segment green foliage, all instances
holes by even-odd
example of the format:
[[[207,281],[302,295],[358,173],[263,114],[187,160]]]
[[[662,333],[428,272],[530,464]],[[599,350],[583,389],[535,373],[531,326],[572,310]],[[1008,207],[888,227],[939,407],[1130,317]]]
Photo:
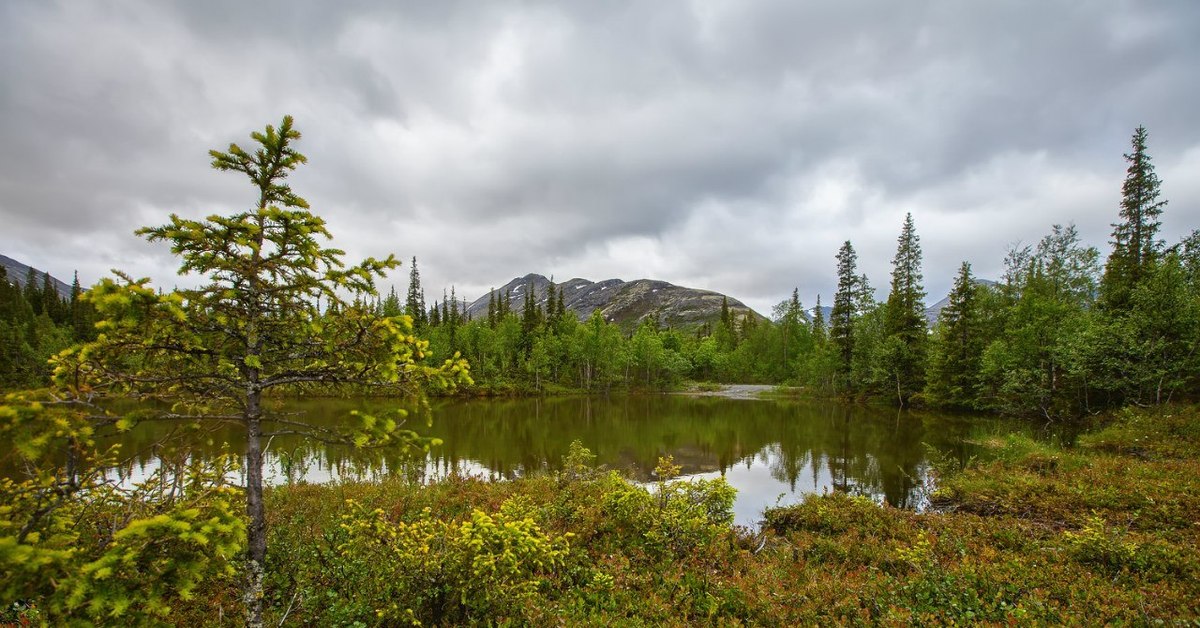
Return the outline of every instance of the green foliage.
[[[97,439],[117,423],[96,408],[64,403],[47,395],[10,394],[0,406],[0,434],[20,445],[12,454],[25,472],[25,479],[0,478],[0,601],[32,600],[41,619],[54,623],[133,621],[138,624],[178,617],[205,587],[227,585],[246,540],[246,526],[236,504],[241,496],[224,478],[232,469],[226,457],[207,464],[196,462],[175,468],[162,465],[147,479],[133,486],[116,486],[107,475],[119,461],[119,448],[97,446]]]
[[[1112,570],[1119,571],[1132,565],[1139,549],[1136,543],[1128,542],[1116,531],[1112,530],[1105,520],[1097,515],[1088,518],[1080,530],[1064,532],[1063,536],[1069,553],[1077,560],[1086,564],[1092,564]]]
[[[887,339],[881,348],[879,358],[885,381],[894,384],[898,405],[907,406],[912,396],[923,389],[927,339],[924,298],[921,269],[921,250],[911,213],[908,213],[902,229],[893,263],[891,288],[885,310],[884,330]]]
[[[39,280],[31,268],[23,288],[0,267],[0,390],[45,386],[50,375],[49,358],[74,343],[95,337],[92,325],[95,314],[82,297],[83,293],[76,278],[69,298],[64,299],[60,297],[48,274],[43,274]]]
[[[621,625],[1032,624],[1100,625],[1186,622],[1200,614],[1200,552],[1195,523],[1200,415],[1194,406],[1122,411],[1073,449],[1020,438],[994,439],[995,460],[976,460],[938,479],[946,491],[922,513],[880,505],[867,498],[839,492],[807,497],[801,503],[767,510],[762,531],[729,527],[731,490],[722,482],[700,483],[674,478],[676,463],[663,459],[656,482],[646,487],[590,466],[593,455],[579,442],[571,447],[564,471],[497,483],[455,476],[423,487],[393,477],[379,482],[281,486],[268,491],[271,544],[266,620],[303,625],[515,624]],[[193,602],[179,601],[166,620],[188,625],[212,622],[210,608],[228,599],[235,583],[219,579],[197,589]]]
[[[1144,126],[1138,126],[1131,139],[1133,152],[1125,155],[1128,166],[1126,178],[1123,184],[1120,211],[1121,222],[1114,224],[1112,236],[1113,250],[1107,261],[1101,289],[1103,296],[1102,303],[1107,310],[1120,312],[1129,309],[1131,296],[1151,270],[1162,248],[1162,242],[1156,238],[1161,225],[1160,216],[1167,202],[1159,199],[1161,185],[1147,151],[1147,131]]]
[[[855,318],[859,313],[857,298],[860,291],[860,277],[857,272],[857,257],[850,241],[845,241],[837,255],[837,271],[838,283],[830,318],[829,337],[840,359],[837,370],[844,384],[848,383],[846,379],[850,374],[855,345],[854,324]]]
[[[421,451],[431,443],[403,427],[403,417],[357,415],[336,428],[319,427],[296,417],[277,416],[263,402],[264,394],[359,389],[418,396],[424,389],[442,391],[471,382],[467,363],[457,355],[448,356],[439,367],[426,364],[427,342],[414,337],[412,316],[383,316],[376,308],[375,280],[400,265],[393,255],[346,266],[343,252],[326,244],[332,238],[325,223],[287,183],[290,173],[307,160],[293,145],[301,138],[288,115],[278,125],[250,134],[257,147],[250,152],[233,143],[226,151],[210,151],[214,169],[241,173],[250,181],[258,196],[253,208],[227,216],[214,215],[198,221],[171,214],[168,224],[137,230],[150,242],[165,242],[180,261],[179,274],[200,276],[200,286],[162,294],[146,281],[116,272],[117,279],[103,279],[85,296],[99,314],[96,339],[64,351],[55,358],[54,385],[65,399],[125,396],[170,401],[170,409],[150,417],[125,417],[127,426],[134,419],[209,424],[236,424],[246,429],[247,581],[245,600],[248,625],[261,624],[262,572],[266,554],[265,515],[263,511],[263,444],[274,435],[292,434],[359,447],[393,446]]]
[[[970,264],[963,262],[946,306],[942,310],[933,337],[929,358],[929,368],[926,391],[929,398],[937,403],[948,406],[969,407],[974,404],[978,396],[980,358],[984,347],[985,331],[980,310],[980,294],[983,290],[973,281]]]
[[[343,538],[337,547],[341,560],[360,577],[332,583],[333,603],[344,619],[383,624],[447,621],[455,623],[500,618],[522,618],[528,604],[547,583],[547,575],[563,565],[570,550],[570,533],[556,537],[542,532],[525,500],[509,499],[492,515],[475,508],[464,522],[449,522],[433,518],[427,508],[413,522],[389,521],[382,509],[369,510],[351,500],[341,526]]]
[[[274,606],[276,616],[294,601],[293,617],[302,623],[384,625],[420,623],[541,624],[572,618],[587,623],[613,621],[633,603],[630,578],[670,577],[683,586],[660,611],[707,618],[721,608],[708,580],[687,569],[667,577],[671,565],[714,564],[706,548],[730,548],[733,491],[724,481],[692,482],[665,479],[652,491],[590,466],[593,454],[577,442],[568,454],[566,471],[558,476],[535,476],[515,482],[490,483],[457,477],[423,488],[395,481],[376,484],[285,487],[272,491],[273,543],[287,554],[275,556],[275,577],[288,582],[295,592],[280,596]],[[343,496],[345,507],[327,499],[332,493]]]

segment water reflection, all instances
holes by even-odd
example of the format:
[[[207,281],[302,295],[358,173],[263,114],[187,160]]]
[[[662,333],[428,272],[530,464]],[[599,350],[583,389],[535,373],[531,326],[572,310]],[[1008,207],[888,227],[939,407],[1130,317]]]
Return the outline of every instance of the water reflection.
[[[579,440],[596,454],[598,464],[624,471],[635,480],[650,481],[659,456],[672,454],[686,477],[725,477],[739,491],[735,510],[739,524],[754,524],[766,506],[796,502],[803,494],[845,490],[903,507],[919,507],[929,472],[927,445],[964,460],[981,452],[968,441],[1015,431],[1036,434],[1032,424],[986,417],[913,412],[829,403],[745,400],[671,395],[639,395],[602,398],[586,397],[438,402],[427,412],[411,417],[408,427],[445,441],[424,460],[414,462],[393,451],[364,451],[310,444],[291,436],[273,439],[267,453],[269,482],[371,479],[400,473],[416,481],[427,481],[458,472],[494,479],[516,478],[538,470],[558,470],[572,440]],[[319,399],[274,402],[274,411],[303,412],[307,420],[328,425],[345,419],[351,410],[382,411],[391,403],[372,399]],[[163,450],[154,445],[165,435],[160,425],[141,426],[122,440],[126,453],[135,453],[121,473],[133,481],[153,471]],[[197,455],[210,455],[225,445],[240,451],[240,431],[234,426],[203,433]]]

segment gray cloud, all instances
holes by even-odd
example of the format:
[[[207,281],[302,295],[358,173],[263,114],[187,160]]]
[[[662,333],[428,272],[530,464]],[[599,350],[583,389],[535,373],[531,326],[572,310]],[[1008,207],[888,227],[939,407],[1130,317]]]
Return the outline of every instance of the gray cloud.
[[[162,222],[170,211],[193,215],[232,210],[249,202],[250,190],[233,176],[208,170],[207,149],[220,148],[288,112],[296,116],[310,164],[293,180],[351,255],[417,255],[430,295],[453,282],[468,297],[529,271],[600,278],[647,276],[730,293],[764,312],[798,285],[806,302],[833,292],[833,255],[843,239],[852,239],[875,286],[883,290],[903,213],[913,211],[923,241],[930,298],[944,294],[959,261],[969,259],[981,275],[997,275],[1006,245],[1037,240],[1056,222],[1075,221],[1087,240],[1103,249],[1116,211],[1129,134],[1144,122],[1170,204],[1163,225],[1170,240],[1200,225],[1200,121],[1194,105],[1200,98],[1200,4],[1186,0],[1153,3],[1037,1],[995,3],[927,2],[812,3],[719,1],[583,3],[343,2],[5,2],[0,14],[0,252],[90,282],[114,265],[172,285],[167,253],[130,235],[137,226]]]

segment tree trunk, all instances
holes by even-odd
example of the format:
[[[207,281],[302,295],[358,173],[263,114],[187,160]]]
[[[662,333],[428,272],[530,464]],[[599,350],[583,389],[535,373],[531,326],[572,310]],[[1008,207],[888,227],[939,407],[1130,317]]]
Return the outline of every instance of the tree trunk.
[[[247,418],[246,473],[246,489],[247,513],[250,520],[248,530],[247,582],[244,592],[244,601],[246,609],[246,627],[261,628],[263,624],[262,616],[264,589],[264,577],[266,546],[267,542],[265,525],[263,495],[263,453],[261,447],[261,392],[253,391],[248,394],[246,413]]]

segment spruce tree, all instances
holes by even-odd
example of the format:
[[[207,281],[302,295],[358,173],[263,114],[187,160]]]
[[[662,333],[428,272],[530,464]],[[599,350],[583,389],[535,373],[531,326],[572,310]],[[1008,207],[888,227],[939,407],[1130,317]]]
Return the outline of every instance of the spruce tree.
[[[940,312],[937,330],[937,346],[931,357],[928,387],[931,397],[943,404],[965,407],[973,404],[977,396],[977,385],[984,342],[980,327],[980,315],[978,301],[978,288],[972,276],[970,263],[963,261],[946,305]]]
[[[405,313],[401,306],[399,299],[394,286],[392,286],[387,297],[382,302],[379,309],[382,316],[393,317]],[[414,317],[414,326],[416,321]]]
[[[782,361],[785,366],[789,364],[790,357],[789,346],[793,343],[803,310],[798,294],[798,287],[794,287],[791,297],[787,303],[781,322],[782,330]]]
[[[536,333],[539,327],[540,314],[536,299],[535,285],[528,283],[524,293],[524,297],[521,321],[521,330],[520,343],[523,354],[528,357],[532,349]]]
[[[731,351],[736,348],[738,341],[736,326],[736,322],[728,304],[728,298],[723,296],[721,305],[719,325],[714,334],[719,348],[724,351]]]
[[[75,272],[72,285],[69,304],[70,320],[75,341],[89,341],[94,339],[94,319],[91,304],[83,299],[83,292],[78,277],[79,273]]]
[[[556,308],[557,304],[556,287],[552,276],[549,285],[547,286],[546,301],[546,321],[553,321],[557,319],[557,312]]]
[[[897,252],[894,256],[891,289],[887,303],[884,322],[887,352],[885,357],[889,378],[895,386],[900,405],[907,405],[909,398],[923,388],[927,324],[924,314],[924,300],[925,294],[922,283],[920,243],[911,213],[906,216],[898,242]]]
[[[65,308],[54,281],[48,272],[43,272],[41,294],[43,303],[42,310],[55,324],[61,324],[65,322]]]
[[[121,419],[125,423],[147,420],[241,427],[245,432],[244,468],[247,529],[244,600],[247,626],[262,627],[268,530],[264,496],[264,451],[274,435],[290,435],[358,446],[411,445],[419,451],[430,444],[393,418],[361,416],[344,425],[280,412],[271,399],[318,385],[321,390],[367,386],[417,395],[424,384],[438,386],[469,382],[465,361],[449,361],[439,369],[421,364],[427,344],[414,338],[407,320],[382,318],[356,305],[377,295],[374,281],[399,265],[393,256],[346,266],[342,251],[325,245],[331,237],[324,222],[286,182],[291,171],[307,161],[292,145],[300,136],[288,115],[280,124],[252,134],[257,146],[248,151],[232,143],[226,152],[210,151],[214,169],[243,173],[258,196],[251,208],[232,215],[193,220],[172,215],[166,225],[140,229],[137,233],[152,242],[165,242],[180,260],[179,273],[205,277],[203,286],[161,294],[146,283],[118,273],[119,281],[105,279],[88,292],[100,315],[103,333],[83,348],[60,353],[55,364],[56,396],[84,401],[91,411],[93,395],[106,394],[168,401],[163,407],[140,407]],[[318,296],[327,310],[317,309]]]
[[[858,302],[861,297],[861,279],[857,272],[857,257],[850,241],[846,240],[836,255],[838,284],[830,317],[830,338],[836,349],[839,358],[837,372],[844,378],[850,373],[852,362],[854,345],[853,328]]]
[[[419,330],[425,327],[429,322],[426,312],[425,302],[416,257],[412,256],[410,274],[404,312],[413,318],[414,327]]]
[[[36,273],[34,269],[30,267],[27,272],[23,288],[23,296],[25,301],[33,308],[33,312],[36,317],[44,312],[44,303],[41,290],[39,288]]]
[[[826,324],[821,302],[820,293],[816,298],[816,304],[814,308],[813,323],[813,331],[816,338],[819,342],[824,340],[826,335]]]
[[[1121,222],[1113,224],[1112,241],[1113,249],[1108,259],[1102,283],[1103,306],[1110,311],[1119,311],[1127,309],[1133,291],[1150,272],[1163,244],[1157,237],[1161,222],[1159,218],[1168,201],[1159,199],[1161,185],[1147,151],[1147,132],[1144,126],[1138,126],[1131,140],[1133,153],[1123,155],[1129,165],[1123,186],[1120,213]]]

